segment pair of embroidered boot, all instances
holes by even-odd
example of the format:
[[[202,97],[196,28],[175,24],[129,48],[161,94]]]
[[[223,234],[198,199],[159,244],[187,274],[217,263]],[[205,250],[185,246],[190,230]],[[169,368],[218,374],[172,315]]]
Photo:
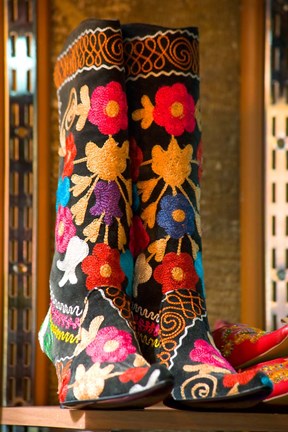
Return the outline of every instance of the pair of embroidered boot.
[[[271,390],[271,383],[265,374],[253,372],[236,373],[215,347],[209,329],[206,310],[201,252],[200,185],[202,166],[201,128],[199,102],[199,64],[197,28],[167,29],[149,25],[134,24],[121,26],[117,21],[88,20],[82,23],[70,36],[56,64],[54,77],[59,101],[60,159],[55,236],[55,250],[50,279],[51,304],[39,334],[41,347],[55,365],[59,384],[59,400],[62,407],[75,408],[104,408],[145,407],[162,400],[172,407],[219,408],[233,408],[251,406],[264,398]]]

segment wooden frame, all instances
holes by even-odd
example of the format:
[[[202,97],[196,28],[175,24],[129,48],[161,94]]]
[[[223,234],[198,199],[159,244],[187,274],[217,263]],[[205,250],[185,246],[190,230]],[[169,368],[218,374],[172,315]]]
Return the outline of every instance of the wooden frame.
[[[265,0],[242,0],[241,23],[241,86],[240,117],[241,121],[240,130],[240,173],[241,177],[240,188],[240,213],[241,231],[240,240],[241,262],[241,292],[242,296],[241,313],[241,321],[257,327],[264,328],[265,322],[264,256],[264,187],[263,183],[264,175],[264,138],[263,134],[264,126],[264,76],[265,18]]]
[[[5,140],[5,78],[4,69],[5,71],[5,42],[4,44],[5,32],[4,6],[1,2],[0,13],[0,27],[1,31],[0,38],[0,52],[3,53],[0,57],[0,171],[2,174],[0,178],[0,195],[1,199],[0,204],[0,245],[1,255],[3,258],[4,248],[4,193],[5,189],[4,184],[4,174],[5,148],[3,144]],[[0,310],[1,314],[0,325],[0,358],[3,358],[3,321],[2,317],[3,305],[3,300],[4,272],[4,261],[2,257],[0,260]],[[0,372],[0,388],[2,389],[2,378],[3,369]]]
[[[38,207],[37,257],[37,317],[36,328],[39,329],[47,311],[49,303],[49,290],[50,256],[51,249],[50,244],[50,233],[51,227],[50,216],[51,212],[49,188],[49,157],[50,151],[49,128],[49,118],[50,92],[49,85],[50,81],[49,70],[49,0],[42,0],[37,2],[37,129],[38,155],[37,162],[38,196]],[[48,397],[48,359],[42,352],[37,342],[35,368],[35,405],[42,405],[47,403]]]

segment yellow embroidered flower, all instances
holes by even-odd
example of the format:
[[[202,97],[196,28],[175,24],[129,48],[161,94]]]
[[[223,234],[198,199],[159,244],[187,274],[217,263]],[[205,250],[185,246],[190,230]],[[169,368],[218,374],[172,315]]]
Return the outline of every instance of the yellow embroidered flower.
[[[192,145],[189,144],[183,149],[180,148],[176,139],[173,136],[168,146],[167,150],[163,150],[162,146],[157,145],[153,147],[152,152],[152,167],[153,171],[161,177],[174,191],[176,187],[180,187],[189,176],[191,172],[191,163],[193,151]]]
[[[97,174],[102,180],[111,181],[115,181],[125,171],[127,164],[127,160],[129,157],[129,142],[125,140],[122,146],[123,147],[119,147],[116,141],[110,136],[101,148],[92,142],[88,142],[85,149],[86,154],[87,158],[87,168],[93,173]]]
[[[144,129],[148,129],[153,121],[153,113],[154,107],[149,98],[147,95],[143,95],[141,99],[141,101],[143,108],[135,110],[132,114],[132,120],[137,121],[141,120],[141,127]]]

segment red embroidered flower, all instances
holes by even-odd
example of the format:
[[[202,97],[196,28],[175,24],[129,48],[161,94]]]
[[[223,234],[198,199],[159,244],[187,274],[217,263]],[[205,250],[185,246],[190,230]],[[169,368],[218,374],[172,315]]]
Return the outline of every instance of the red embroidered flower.
[[[198,282],[199,278],[195,270],[192,258],[188,253],[182,253],[178,254],[173,252],[169,252],[164,258],[162,264],[156,267],[154,271],[154,279],[162,285],[162,292],[165,293],[172,290],[183,289],[189,289],[196,290],[196,283]]]
[[[133,257],[137,257],[148,245],[150,241],[150,238],[143,225],[143,223],[140,217],[138,216],[133,216],[132,223],[130,230],[130,233],[129,248],[133,256]]]
[[[105,86],[98,86],[93,92],[91,96],[91,107],[88,114],[88,120],[93,124],[97,125],[101,133],[105,135],[112,135],[118,133],[120,129],[127,129],[128,121],[127,112],[128,108],[127,104],[126,95],[121,86],[118,82],[113,81]]]
[[[69,361],[64,367],[61,363],[56,366],[56,370],[58,381],[58,394],[59,402],[62,403],[65,401],[68,391],[68,387],[71,377],[71,372],[70,367],[71,361]]]
[[[68,244],[70,240],[76,233],[76,228],[73,223],[72,213],[68,207],[64,207],[59,205],[57,213],[55,230],[56,248],[58,252],[63,253],[66,251]]]
[[[255,376],[257,372],[253,370],[253,371],[248,370],[241,373],[233,374],[228,374],[223,377],[223,383],[224,387],[229,388],[233,387],[236,384],[244,385],[250,382]]]
[[[155,107],[153,111],[153,116],[154,120],[159,126],[163,126],[167,133],[176,136],[182,135],[184,131],[193,132],[196,124],[195,115],[195,105],[193,97],[187,91],[186,87],[182,83],[177,83],[171,86],[162,86],[157,92],[155,98]]]
[[[148,367],[134,367],[136,368],[131,368],[126,370],[119,378],[120,382],[125,383],[131,381],[134,383],[136,383],[140,381],[146,374],[149,369]]]
[[[130,138],[130,146],[129,148],[130,152],[131,164],[131,177],[133,182],[136,182],[138,178],[139,174],[139,170],[140,166],[143,161],[143,155],[142,151],[138,145],[137,145],[136,141],[133,137],[131,140]]]
[[[120,266],[120,255],[118,250],[112,248],[105,244],[96,244],[92,251],[92,255],[86,257],[83,261],[81,266],[84,273],[88,275],[86,282],[86,286],[89,291],[96,287],[103,286],[109,286],[121,289],[121,285],[125,278],[125,275]]]
[[[109,326],[111,327],[106,327],[99,330],[94,340],[90,343],[86,349],[86,353],[91,357],[93,362],[100,362],[98,363],[107,362],[120,362],[125,360],[129,354],[133,354],[136,352],[136,348],[133,344],[132,338],[131,334],[123,330],[119,330],[113,326]]]
[[[71,176],[73,172],[73,162],[76,156],[77,152],[76,146],[74,141],[74,137],[72,133],[71,133],[67,136],[66,141],[66,154],[64,158],[64,165],[62,174],[62,178]]]

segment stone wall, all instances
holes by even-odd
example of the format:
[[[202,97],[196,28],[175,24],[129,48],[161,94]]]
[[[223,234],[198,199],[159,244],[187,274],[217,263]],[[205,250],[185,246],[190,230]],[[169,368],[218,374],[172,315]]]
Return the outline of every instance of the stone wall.
[[[145,22],[174,27],[198,26],[200,33],[200,56],[204,154],[204,171],[202,183],[202,203],[201,210],[203,229],[203,253],[205,270],[207,299],[210,322],[212,326],[216,319],[221,317],[229,320],[240,320],[240,287],[239,278],[240,274],[239,227],[239,83],[239,24],[241,0],[144,0],[50,0],[51,34],[51,71],[65,38],[82,20],[90,17],[120,19],[122,23],[133,22]],[[53,184],[50,201],[54,201],[57,179],[57,165],[58,127],[56,97],[55,90],[51,96],[52,158],[52,170]]]

